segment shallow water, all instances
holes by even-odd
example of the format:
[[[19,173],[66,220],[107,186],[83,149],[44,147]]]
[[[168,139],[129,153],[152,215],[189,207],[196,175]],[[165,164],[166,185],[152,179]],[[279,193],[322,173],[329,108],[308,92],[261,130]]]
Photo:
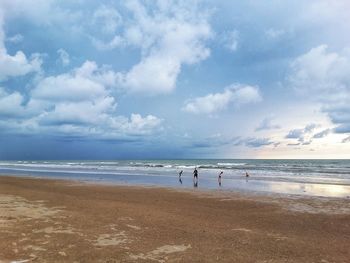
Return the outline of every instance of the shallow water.
[[[350,197],[350,160],[239,160],[129,160],[107,161],[0,161],[0,174],[15,175],[22,175],[48,178],[82,180],[96,182],[135,185],[151,185],[181,188],[188,188],[197,187],[201,189],[217,189],[262,192],[332,197]],[[199,171],[199,181],[197,186],[193,184],[192,175],[195,166]],[[222,186],[218,184],[217,176],[220,171],[223,171]],[[183,169],[182,182],[179,181],[178,174]],[[244,176],[246,171],[251,175],[248,179]]]

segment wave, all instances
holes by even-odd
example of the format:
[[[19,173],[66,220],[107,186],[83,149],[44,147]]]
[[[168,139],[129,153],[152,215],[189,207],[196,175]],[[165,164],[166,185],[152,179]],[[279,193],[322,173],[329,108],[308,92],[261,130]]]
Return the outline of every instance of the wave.
[[[217,163],[218,166],[240,166],[247,165],[247,163]]]
[[[133,167],[156,167],[160,168],[164,167],[165,168],[170,168],[174,166],[170,164],[166,164],[152,163],[145,163],[133,162],[129,162],[129,165]]]
[[[196,165],[176,165],[175,167],[179,169],[193,169],[197,167]]]

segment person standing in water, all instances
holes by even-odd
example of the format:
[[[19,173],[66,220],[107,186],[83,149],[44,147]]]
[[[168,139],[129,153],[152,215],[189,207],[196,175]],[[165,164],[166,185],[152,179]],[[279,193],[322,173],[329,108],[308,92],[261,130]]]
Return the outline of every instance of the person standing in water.
[[[245,174],[246,178],[246,182],[248,182],[249,175],[247,171],[246,172]]]
[[[194,175],[193,181],[194,179],[195,184],[198,184],[198,171],[196,167],[193,172],[193,177]]]
[[[221,185],[221,181],[223,173],[223,171],[221,171],[218,176],[218,181],[220,187]]]
[[[182,185],[182,178],[181,177],[183,173],[183,171],[182,169],[179,173],[179,181]]]

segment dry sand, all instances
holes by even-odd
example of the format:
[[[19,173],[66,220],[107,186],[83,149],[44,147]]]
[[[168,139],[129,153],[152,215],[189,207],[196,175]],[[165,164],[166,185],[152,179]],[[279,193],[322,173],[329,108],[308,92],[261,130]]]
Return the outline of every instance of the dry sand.
[[[194,191],[177,191],[168,189],[95,185],[63,181],[0,176],[0,262],[262,262],[350,262],[350,199],[298,198],[244,195],[235,193],[226,193]]]

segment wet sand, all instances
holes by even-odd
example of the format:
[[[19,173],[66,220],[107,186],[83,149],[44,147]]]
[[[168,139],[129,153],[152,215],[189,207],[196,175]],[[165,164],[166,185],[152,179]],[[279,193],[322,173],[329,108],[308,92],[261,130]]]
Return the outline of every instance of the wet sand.
[[[216,191],[201,191],[197,189],[182,191],[160,188],[94,185],[68,181],[51,180],[0,176],[0,262],[191,262],[350,262],[350,199],[312,198],[304,198],[239,194]]]

